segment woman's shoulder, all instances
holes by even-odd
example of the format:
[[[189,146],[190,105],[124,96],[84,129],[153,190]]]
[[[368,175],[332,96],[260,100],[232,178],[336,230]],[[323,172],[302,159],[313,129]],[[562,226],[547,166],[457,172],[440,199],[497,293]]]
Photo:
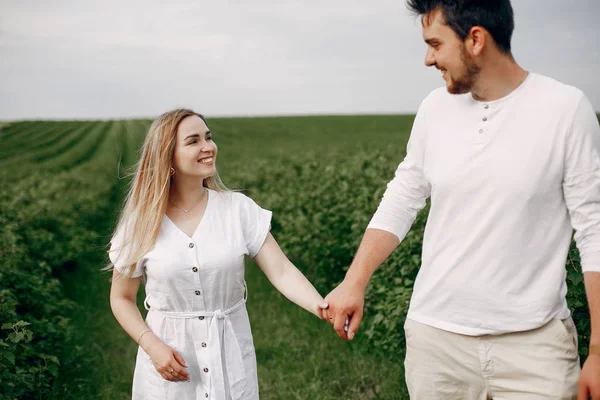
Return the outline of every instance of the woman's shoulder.
[[[209,189],[212,196],[214,196],[217,201],[225,206],[229,206],[238,207],[250,203],[254,202],[250,197],[239,191],[235,191],[231,190],[227,191],[217,191]]]

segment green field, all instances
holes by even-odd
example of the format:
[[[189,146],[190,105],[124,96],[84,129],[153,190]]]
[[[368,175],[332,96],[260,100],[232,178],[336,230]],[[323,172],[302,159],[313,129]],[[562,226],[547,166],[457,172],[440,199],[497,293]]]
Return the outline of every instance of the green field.
[[[129,399],[136,346],[115,321],[108,305],[109,275],[99,270],[107,263],[106,246],[150,120],[119,121],[24,121],[0,125],[0,179],[4,189],[0,195],[0,323],[0,400],[19,398],[62,399]],[[219,149],[217,166],[227,186],[243,190],[265,208],[274,211],[272,231],[286,253],[325,296],[342,278],[367,224],[404,153],[413,116],[324,116],[314,117],[208,119]],[[279,295],[251,260],[247,264],[248,304],[258,361],[261,399],[408,399],[403,377],[403,322],[420,259],[422,234],[428,208],[419,214],[413,230],[375,276],[368,289],[366,304],[367,316],[354,342],[339,341],[331,327],[300,309]],[[583,354],[586,350],[589,327],[577,252],[573,247],[568,263],[570,291],[569,301],[580,332]]]
[[[1,371],[3,398],[38,395],[42,398],[84,398],[129,399],[136,346],[114,320],[108,304],[109,276],[99,270],[107,262],[105,248],[127,185],[132,166],[150,121],[29,121],[10,124],[1,128],[0,176],[8,190],[2,194],[0,222],[9,228],[2,233],[1,302],[10,306],[1,309],[1,320],[11,324],[21,319],[32,323],[24,328],[34,333],[27,344],[27,334],[16,344],[9,340],[1,362],[10,367]],[[219,119],[209,120],[219,151],[218,167],[226,184],[244,190],[264,207],[275,210],[273,233],[285,248],[289,230],[282,226],[289,216],[279,212],[273,194],[297,195],[306,179],[318,181],[321,167],[327,176],[334,174],[337,165],[367,152],[393,148],[397,159],[401,156],[412,118],[394,116],[356,117]],[[275,291],[257,267],[249,261],[247,271],[250,297],[248,305],[258,358],[261,393],[264,399],[404,398],[405,390],[403,380],[402,353],[388,354],[376,350],[365,335],[350,343],[340,341],[330,327],[287,301]],[[331,287],[323,276],[299,262],[298,266],[318,285],[324,296]],[[276,177],[290,172],[311,174],[280,182]],[[344,262],[330,266],[336,278],[343,274]],[[394,168],[388,168],[385,179],[392,176]],[[12,330],[6,329],[1,338],[5,339]],[[323,227],[333,234],[337,227]],[[16,358],[13,365],[9,349]],[[308,241],[312,233],[305,229]],[[330,184],[322,182],[323,190]]]

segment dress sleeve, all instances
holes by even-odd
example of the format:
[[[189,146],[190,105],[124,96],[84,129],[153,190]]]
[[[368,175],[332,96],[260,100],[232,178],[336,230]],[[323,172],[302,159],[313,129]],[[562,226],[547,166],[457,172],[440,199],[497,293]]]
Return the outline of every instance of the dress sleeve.
[[[125,259],[127,256],[128,242],[132,239],[127,239],[124,233],[125,229],[120,229],[114,236],[110,242],[109,257],[115,268],[122,274],[129,276],[130,271],[129,266],[125,264]],[[130,278],[136,278],[142,276],[144,272],[142,262],[138,262]]]
[[[248,255],[254,258],[258,253],[263,245],[271,226],[270,226],[272,214],[271,211],[263,209],[250,198],[238,192],[239,209],[242,232]]]

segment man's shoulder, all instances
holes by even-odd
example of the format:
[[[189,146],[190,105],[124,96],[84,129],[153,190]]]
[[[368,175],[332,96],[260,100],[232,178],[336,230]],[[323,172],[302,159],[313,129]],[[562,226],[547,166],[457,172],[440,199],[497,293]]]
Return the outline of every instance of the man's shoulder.
[[[586,97],[583,91],[575,86],[564,83],[556,79],[540,74],[532,73],[532,92],[542,101],[563,107],[568,105],[577,106],[582,99]]]

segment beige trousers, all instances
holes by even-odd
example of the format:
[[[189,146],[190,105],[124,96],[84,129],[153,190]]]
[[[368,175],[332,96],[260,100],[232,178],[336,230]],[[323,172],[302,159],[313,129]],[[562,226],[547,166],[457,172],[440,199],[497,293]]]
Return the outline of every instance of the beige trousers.
[[[404,325],[407,347],[405,365],[407,386],[412,400],[511,400],[576,399],[580,369],[576,329],[570,317],[564,320],[554,319],[542,327],[529,331],[497,335],[467,336],[442,330],[408,319]]]

